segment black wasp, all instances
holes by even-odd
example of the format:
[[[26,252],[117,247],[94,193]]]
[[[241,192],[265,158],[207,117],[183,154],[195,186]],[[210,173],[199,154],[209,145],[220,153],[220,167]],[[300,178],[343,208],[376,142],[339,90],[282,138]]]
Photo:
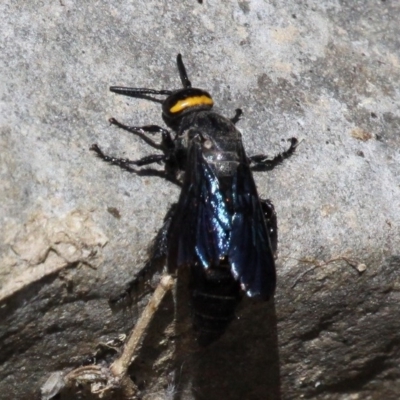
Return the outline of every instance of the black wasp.
[[[266,300],[273,295],[276,283],[274,256],[277,249],[277,222],[273,204],[268,200],[260,200],[252,174],[252,170],[269,170],[294,153],[298,140],[291,137],[289,149],[270,160],[264,155],[248,157],[245,152],[240,133],[235,126],[242,112],[237,108],[234,118],[228,119],[212,111],[213,99],[205,90],[193,88],[187,74],[180,54],[177,55],[177,64],[183,88],[176,90],[157,90],[142,88],[110,87],[111,92],[161,103],[154,95],[168,96],[162,102],[163,120],[174,133],[155,125],[129,127],[111,118],[111,123],[138,136],[163,153],[148,156],[136,161],[111,157],[103,153],[97,145],[91,147],[102,160],[129,170],[134,166],[143,166],[161,162],[165,164],[164,177],[179,184],[182,188],[178,202],[167,216],[159,241],[162,255],[166,258],[168,272],[173,273],[182,268],[189,268],[191,279],[190,288],[194,328],[200,345],[205,345],[219,338],[234,317],[236,307],[243,291],[248,296]],[[161,134],[161,144],[155,143],[147,134]]]

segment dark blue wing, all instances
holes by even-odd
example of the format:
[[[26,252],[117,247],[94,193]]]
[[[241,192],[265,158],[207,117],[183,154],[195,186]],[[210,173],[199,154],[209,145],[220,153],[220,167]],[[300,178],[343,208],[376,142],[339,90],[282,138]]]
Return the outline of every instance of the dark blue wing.
[[[231,232],[230,245],[228,256],[231,264],[232,271],[236,279],[238,279],[249,297],[258,297],[266,299],[273,295],[276,283],[276,276],[274,259],[270,240],[265,221],[263,212],[257,192],[254,180],[243,149],[242,150],[242,162],[238,167],[236,174],[233,180],[232,189],[233,215]]]
[[[263,212],[249,165],[243,148],[240,149],[240,163],[228,186],[221,187],[221,183],[213,170],[204,158],[200,144],[193,140],[189,149],[185,180],[168,235],[168,267],[171,272],[182,265],[200,266],[206,269],[211,266],[218,267],[222,258],[227,259],[233,275],[241,284],[248,296],[268,299],[274,292],[276,281],[274,258]],[[228,208],[227,199],[230,204]]]
[[[211,265],[218,265],[221,258],[227,254],[229,247],[229,242],[232,218],[227,209],[224,196],[220,189],[218,179],[210,166],[204,159],[200,144],[193,140],[188,151],[188,162],[185,179],[174,217],[171,223],[168,241],[168,267],[170,271],[182,265],[191,265],[200,264],[203,268],[207,268]]]

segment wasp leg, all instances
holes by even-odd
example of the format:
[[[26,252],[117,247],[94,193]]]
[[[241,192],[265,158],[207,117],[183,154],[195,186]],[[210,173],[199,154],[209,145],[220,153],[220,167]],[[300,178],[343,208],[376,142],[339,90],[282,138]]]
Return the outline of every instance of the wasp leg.
[[[266,155],[258,155],[249,157],[249,162],[255,164],[250,168],[254,171],[264,171],[271,170],[293,154],[298,144],[298,139],[294,138],[288,139],[291,143],[289,149],[279,154],[272,159],[268,159]]]
[[[120,128],[125,130],[138,136],[148,144],[154,148],[161,150],[174,148],[174,143],[172,139],[171,135],[169,131],[163,128],[156,125],[149,125],[140,127],[132,126],[128,126],[119,122],[114,118],[110,118],[109,121],[112,125],[115,125]],[[162,138],[161,144],[157,143],[147,136],[146,133],[155,134],[161,134]]]
[[[277,222],[277,218],[275,210],[273,205],[271,201],[267,199],[265,200],[260,200],[266,224],[271,242],[271,245],[274,256],[276,256],[277,250],[278,235]]]
[[[109,163],[113,165],[116,165],[120,167],[129,171],[134,171],[130,166],[132,165],[139,166],[150,165],[148,164],[156,163],[165,162],[166,158],[165,154],[154,155],[150,155],[142,158],[138,160],[130,160],[126,158],[118,158],[106,155],[102,151],[97,144],[94,144],[89,148],[96,153],[96,155],[104,161]]]
[[[149,249],[149,258],[144,266],[136,275],[132,280],[127,283],[126,288],[123,293],[112,297],[109,300],[109,304],[112,309],[116,310],[129,305],[133,302],[137,302],[141,298],[150,293],[153,289],[150,282],[151,278],[162,271],[165,265],[167,250],[167,236],[173,214],[176,209],[176,204],[173,204],[167,212],[163,225],[154,239]]]
[[[162,154],[146,156],[138,160],[131,160],[123,158],[117,158],[104,154],[97,144],[94,144],[89,148],[96,153],[96,155],[104,161],[114,165],[116,165],[125,170],[136,174],[140,176],[150,176],[159,177],[168,181],[181,187],[181,182],[176,175],[177,171],[179,170],[170,159],[169,156]],[[150,168],[135,169],[131,167],[132,165],[140,167],[154,163],[160,163],[164,162],[166,167],[165,170],[161,170]]]
[[[233,118],[230,119],[233,124],[235,124],[239,121],[241,116],[242,116],[243,112],[242,110],[238,108],[238,109],[235,110],[235,114]]]

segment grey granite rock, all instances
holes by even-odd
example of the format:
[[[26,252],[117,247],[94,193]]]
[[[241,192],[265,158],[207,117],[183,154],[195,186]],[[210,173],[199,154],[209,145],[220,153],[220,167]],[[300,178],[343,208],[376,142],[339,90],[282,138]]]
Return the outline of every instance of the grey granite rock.
[[[40,399],[40,389],[52,373],[77,367],[100,343],[129,332],[144,302],[126,311],[112,313],[108,303],[109,297],[120,293],[146,260],[148,244],[155,235],[168,208],[178,197],[179,189],[158,178],[138,176],[100,162],[88,149],[95,142],[109,153],[134,159],[152,153],[146,144],[108,124],[111,115],[131,125],[163,124],[158,105],[109,93],[110,84],[169,89],[180,85],[175,63],[176,54],[181,51],[193,84],[212,92],[218,111],[230,117],[238,106],[245,112],[239,124],[248,154],[264,152],[273,155],[287,146],[286,139],[294,136],[302,140],[296,155],[272,172],[255,174],[260,194],[274,202],[279,220],[278,286],[274,303],[258,304],[243,303],[233,324],[222,340],[201,351],[172,345],[167,335],[173,312],[168,301],[159,314],[132,369],[145,398],[280,400],[308,398],[334,400],[399,399],[400,387],[400,109],[400,58],[399,3],[394,1],[230,1],[204,0],[202,5],[195,1],[72,1],[32,2],[4,0],[0,5],[1,157],[0,186],[1,205],[0,318],[0,399]]]

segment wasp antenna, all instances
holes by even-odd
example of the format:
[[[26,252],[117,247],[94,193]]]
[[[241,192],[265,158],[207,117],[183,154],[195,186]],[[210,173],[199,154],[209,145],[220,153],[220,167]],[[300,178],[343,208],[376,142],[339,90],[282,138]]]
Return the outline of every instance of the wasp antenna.
[[[191,88],[192,86],[187,74],[185,67],[183,63],[181,54],[178,54],[177,57],[177,64],[180,76],[181,81],[184,88]]]
[[[301,139],[296,142],[298,143],[295,143],[294,148],[296,148],[304,141],[306,140],[303,138],[301,138]],[[292,139],[288,139],[293,142],[293,139],[295,138],[290,138]]]
[[[125,87],[111,86],[109,91],[119,94],[125,95],[131,97],[140,97],[144,95],[150,94],[155,95],[166,95],[168,96],[172,94],[172,91],[168,90],[158,90],[143,88],[133,88]]]

